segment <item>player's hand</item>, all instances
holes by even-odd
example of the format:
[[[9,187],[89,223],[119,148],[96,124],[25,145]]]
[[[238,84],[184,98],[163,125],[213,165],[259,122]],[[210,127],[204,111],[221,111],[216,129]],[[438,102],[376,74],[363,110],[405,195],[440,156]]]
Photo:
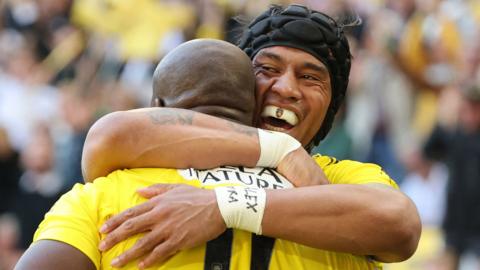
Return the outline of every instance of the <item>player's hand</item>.
[[[323,171],[320,167],[306,151],[302,146],[286,155],[277,167],[277,171],[289,180],[295,187],[310,186],[315,185],[328,184],[329,182],[326,176]]]
[[[142,256],[147,255],[139,264],[139,268],[143,269],[155,263],[164,261],[179,251],[197,246],[217,237],[226,230],[225,224],[218,208],[215,192],[211,190],[197,188],[186,185],[157,184],[137,191],[141,196],[151,199],[145,203],[129,209],[109,219],[101,229],[101,233],[107,233],[107,237],[99,244],[99,249],[104,251],[109,249],[119,242],[139,233],[146,232],[144,236],[130,249],[122,254],[112,261],[112,266],[121,267],[133,260]]]

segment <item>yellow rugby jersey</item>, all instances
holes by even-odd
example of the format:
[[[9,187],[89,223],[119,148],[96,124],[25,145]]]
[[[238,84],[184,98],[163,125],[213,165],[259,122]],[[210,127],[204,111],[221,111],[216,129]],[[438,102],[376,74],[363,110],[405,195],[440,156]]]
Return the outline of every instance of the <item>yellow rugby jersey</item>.
[[[313,157],[317,164],[321,167],[331,184],[383,184],[399,190],[398,184],[386,174],[380,166],[370,163],[365,163],[349,160],[338,160],[335,158],[327,156],[315,155]]]
[[[73,246],[83,252],[95,265],[97,269],[110,269],[111,260],[133,246],[142,235],[132,237],[118,244],[107,252],[100,253],[97,247],[104,236],[97,233],[100,226],[111,216],[147,200],[137,195],[136,190],[156,183],[176,183],[187,184],[198,187],[212,188],[222,185],[241,185],[275,189],[293,187],[288,181],[269,168],[248,168],[225,166],[211,170],[141,169],[119,170],[85,185],[78,184],[58,201],[46,215],[34,236],[34,242],[44,239],[57,240]],[[204,245],[180,252],[161,265],[156,265],[150,269],[289,269],[381,269],[381,265],[365,257],[316,249],[284,240],[253,235],[247,232],[238,230],[227,230],[224,234]],[[382,183],[396,187],[396,185],[378,166],[350,161],[337,161],[329,157],[315,156],[315,160],[324,170],[331,183],[353,184]],[[129,264],[121,269],[137,269],[138,260]],[[202,228],[198,228],[198,233],[202,233]]]

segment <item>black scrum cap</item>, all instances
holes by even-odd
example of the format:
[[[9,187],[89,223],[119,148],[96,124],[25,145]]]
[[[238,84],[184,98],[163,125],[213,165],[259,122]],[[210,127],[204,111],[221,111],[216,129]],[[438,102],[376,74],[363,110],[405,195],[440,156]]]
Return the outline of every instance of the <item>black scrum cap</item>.
[[[348,83],[351,61],[351,56],[348,42],[343,32],[343,26],[339,26],[335,20],[323,13],[311,10],[305,6],[297,5],[291,5],[285,8],[278,6],[273,6],[250,23],[240,42],[239,47],[245,51],[252,59],[261,49],[274,46],[286,46],[302,50],[312,55],[321,61],[327,67],[329,71],[332,90],[332,99],[325,118],[321,127],[311,143],[316,146],[327,134],[331,128],[336,113],[343,101]]]

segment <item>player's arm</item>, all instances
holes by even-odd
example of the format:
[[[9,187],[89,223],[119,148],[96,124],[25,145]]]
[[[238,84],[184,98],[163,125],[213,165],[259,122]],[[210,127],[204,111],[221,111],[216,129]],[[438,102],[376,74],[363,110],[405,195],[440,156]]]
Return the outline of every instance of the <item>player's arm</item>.
[[[94,264],[87,256],[77,249],[72,246],[61,242],[49,240],[40,240],[29,247],[22,256],[14,269],[17,270],[35,270],[39,269],[52,270],[63,270],[67,268],[71,270],[94,270],[96,269]]]
[[[174,168],[192,168],[203,169],[227,165],[278,167],[278,171],[288,179],[296,186],[328,183],[323,172],[296,140],[286,134],[269,132],[260,130],[208,115],[188,110],[169,108],[146,108],[112,113],[102,118],[94,124],[87,135],[82,158],[82,166],[84,178],[87,182],[121,168],[157,167]]]
[[[345,252],[360,255],[370,255],[383,262],[396,262],[406,260],[415,252],[421,231],[421,226],[417,211],[410,199],[399,191],[382,184],[374,185],[329,185],[280,190],[267,190],[267,200],[262,224],[263,234],[270,236],[289,240],[322,249]]]
[[[266,190],[266,203],[262,223],[262,234],[303,244],[316,248],[332,251],[374,256],[378,261],[389,262],[396,262],[408,259],[415,251],[418,243],[421,227],[417,212],[411,200],[400,192],[386,185],[381,184],[353,185],[319,185],[292,189]],[[151,198],[147,202],[120,214],[107,221],[102,229],[107,235],[100,245],[100,249],[107,250],[122,240],[147,229],[149,232],[131,249],[119,256],[117,266],[121,266],[134,259],[146,255],[142,262],[148,265],[164,260],[179,250],[201,244],[212,239],[206,235],[198,234],[198,227],[216,229],[209,235],[220,235],[227,226],[248,231],[252,221],[259,221],[255,218],[244,219],[245,213],[240,214],[241,218],[226,218],[219,205],[228,201],[236,202],[243,197],[240,192],[228,195],[223,202],[213,190],[199,189],[184,185],[171,185],[159,184],[139,191],[143,197]],[[193,211],[191,198],[201,199],[202,203],[197,202]],[[249,210],[249,204],[244,207],[227,207],[231,209]],[[182,224],[181,233],[173,229],[180,223]],[[235,220],[235,225],[228,225],[226,220]],[[230,195],[240,194],[234,201]],[[238,217],[238,212],[234,212],[233,216]],[[177,207],[168,207],[174,203]],[[164,217],[175,217],[175,222],[170,218]],[[151,222],[156,224],[150,227]],[[191,218],[194,213],[196,218]]]
[[[259,157],[260,152],[257,129],[237,124],[218,118],[187,110],[168,108],[147,108],[135,110],[115,112],[104,116],[93,125],[86,138],[82,159],[82,168],[85,180],[89,182],[98,177],[103,176],[119,168],[152,167],[184,168],[193,167],[200,169],[216,167],[222,165],[240,165],[254,167]]]

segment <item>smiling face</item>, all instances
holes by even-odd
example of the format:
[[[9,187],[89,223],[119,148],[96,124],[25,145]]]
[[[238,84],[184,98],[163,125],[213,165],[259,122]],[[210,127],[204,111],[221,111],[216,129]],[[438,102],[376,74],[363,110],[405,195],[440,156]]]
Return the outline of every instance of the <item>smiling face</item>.
[[[253,59],[253,63],[256,80],[256,93],[258,113],[257,118],[257,127],[270,130],[285,132],[299,140],[304,146],[308,144],[319,130],[324,119],[331,100],[332,93],[329,72],[325,65],[311,54],[295,48],[280,46],[274,46],[261,49]]]

